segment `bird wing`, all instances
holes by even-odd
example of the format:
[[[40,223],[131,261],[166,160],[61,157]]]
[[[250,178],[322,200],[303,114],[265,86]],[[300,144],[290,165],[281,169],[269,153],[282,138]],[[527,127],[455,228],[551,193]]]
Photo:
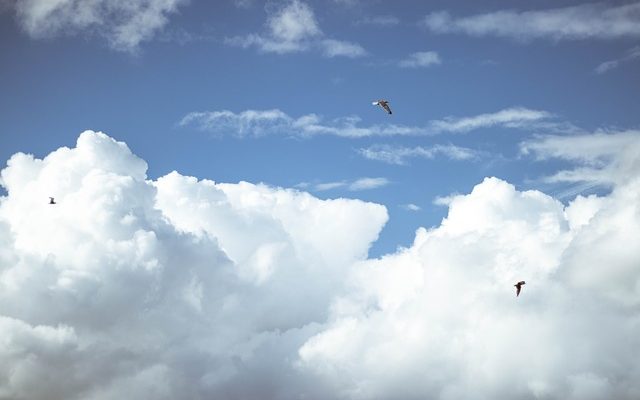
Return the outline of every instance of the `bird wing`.
[[[517,290],[517,295],[518,297],[521,290],[521,286],[519,285],[516,286]]]
[[[380,103],[380,105],[390,114],[392,114],[392,112],[387,102]]]

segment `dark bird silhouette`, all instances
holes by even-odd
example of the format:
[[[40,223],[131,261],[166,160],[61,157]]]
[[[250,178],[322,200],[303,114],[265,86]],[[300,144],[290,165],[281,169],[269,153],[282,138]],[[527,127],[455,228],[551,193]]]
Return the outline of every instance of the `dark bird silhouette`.
[[[388,101],[384,100],[378,100],[378,101],[371,103],[374,105],[378,105],[382,107],[388,114],[392,114],[392,112],[388,104]]]
[[[525,281],[520,281],[514,285],[516,288],[516,294],[518,297],[521,291],[522,285],[525,285]]]
[[[49,204],[57,204],[54,199],[53,197],[49,197],[50,201],[49,200]]]

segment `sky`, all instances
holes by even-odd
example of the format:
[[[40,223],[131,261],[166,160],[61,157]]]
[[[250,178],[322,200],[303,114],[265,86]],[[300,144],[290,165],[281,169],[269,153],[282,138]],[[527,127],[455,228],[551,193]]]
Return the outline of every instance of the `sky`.
[[[211,2],[192,0],[5,0],[0,7],[0,186],[0,334],[0,399],[226,398],[231,399],[480,399],[505,397],[523,399],[640,398],[638,355],[640,284],[640,2],[539,1],[526,6],[504,1],[478,1],[230,0]],[[371,103],[387,99],[393,114]],[[527,281],[517,299],[513,283]]]

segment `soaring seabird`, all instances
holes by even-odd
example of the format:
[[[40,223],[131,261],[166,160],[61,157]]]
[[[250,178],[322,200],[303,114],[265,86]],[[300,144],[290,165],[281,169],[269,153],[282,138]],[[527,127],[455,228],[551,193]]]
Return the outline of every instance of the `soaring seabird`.
[[[374,105],[378,105],[382,107],[388,114],[392,114],[392,112],[388,104],[388,101],[384,100],[378,100],[378,101],[371,103]]]
[[[57,204],[54,199],[53,197],[49,197],[50,201],[49,204]]]
[[[522,285],[525,285],[525,281],[520,281],[514,285],[516,288],[516,295],[519,296],[521,289]]]

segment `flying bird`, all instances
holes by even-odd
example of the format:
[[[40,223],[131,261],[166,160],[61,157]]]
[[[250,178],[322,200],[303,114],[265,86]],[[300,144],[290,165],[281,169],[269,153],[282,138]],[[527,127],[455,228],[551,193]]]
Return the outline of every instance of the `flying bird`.
[[[382,107],[388,114],[392,114],[392,112],[388,104],[388,101],[384,100],[378,100],[378,101],[371,103],[374,105],[378,105]]]
[[[57,204],[54,199],[53,197],[49,197],[50,201],[49,200],[49,204]]]
[[[522,286],[523,285],[525,285],[525,281],[520,281],[514,285],[516,288],[516,295],[519,296]]]

